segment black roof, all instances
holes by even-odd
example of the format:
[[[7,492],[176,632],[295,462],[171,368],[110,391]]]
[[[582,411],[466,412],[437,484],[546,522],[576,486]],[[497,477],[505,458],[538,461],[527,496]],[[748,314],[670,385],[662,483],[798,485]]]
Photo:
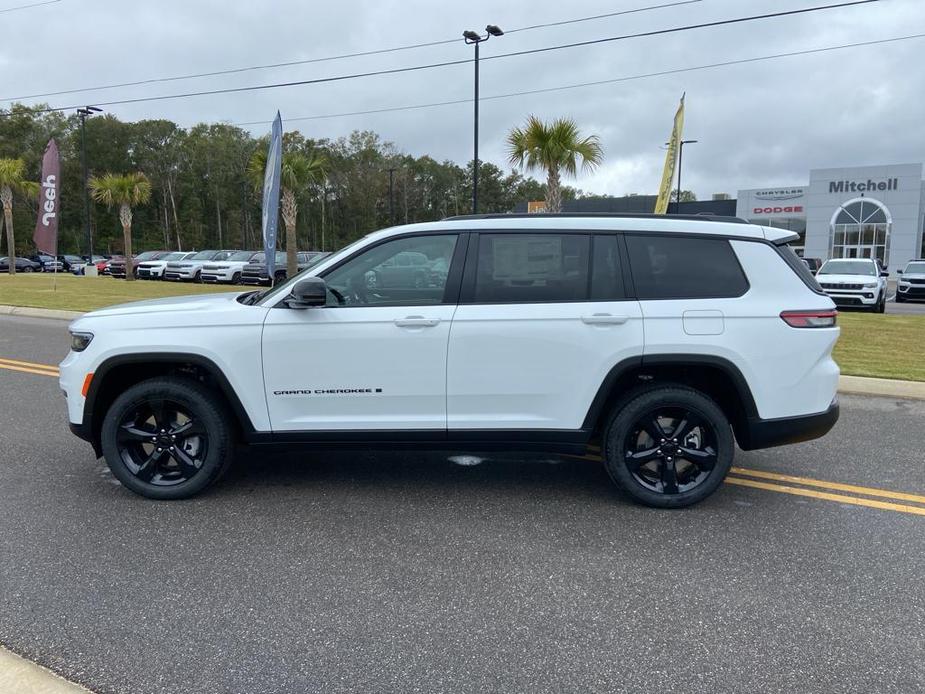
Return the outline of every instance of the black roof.
[[[549,218],[632,218],[701,221],[749,224],[749,222],[739,217],[707,214],[687,215],[643,213],[587,213],[581,212],[575,213],[568,212],[564,213],[496,213],[461,215],[446,217],[443,221],[486,219]]]

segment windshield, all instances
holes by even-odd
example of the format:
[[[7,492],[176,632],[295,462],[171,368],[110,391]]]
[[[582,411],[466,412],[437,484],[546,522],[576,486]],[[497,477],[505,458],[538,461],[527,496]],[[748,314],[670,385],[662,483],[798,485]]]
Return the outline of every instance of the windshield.
[[[152,259],[158,255],[157,252],[150,251],[148,252],[144,252],[135,257],[140,261]]]
[[[207,260],[211,259],[217,252],[213,250],[205,250],[197,253],[190,258],[190,260]]]
[[[830,260],[825,263],[819,271],[819,274],[842,274],[872,276],[877,276],[875,265],[868,261],[834,260]]]
[[[915,263],[909,263],[905,269],[905,274],[925,274],[925,262],[919,262]]]
[[[262,302],[273,298],[281,294],[285,295],[290,292],[292,284],[303,274],[307,272],[311,272],[319,262],[311,264],[293,277],[271,289],[266,291],[257,299]],[[339,250],[320,259],[326,263],[329,261],[335,261],[346,256],[358,245],[364,242],[369,236],[364,236],[351,243]]]
[[[254,255],[252,251],[240,251],[235,253],[234,253],[227,258],[228,261],[248,261]]]
[[[184,252],[175,252],[169,254],[162,258],[162,260],[170,261],[183,259],[187,254]]]

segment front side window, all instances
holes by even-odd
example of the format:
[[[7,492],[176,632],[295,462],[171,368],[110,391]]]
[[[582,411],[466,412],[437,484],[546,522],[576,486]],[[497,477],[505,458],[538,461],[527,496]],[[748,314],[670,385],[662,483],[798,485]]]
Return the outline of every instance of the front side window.
[[[458,237],[455,233],[444,235],[418,236],[396,239],[379,244],[365,251],[324,275],[329,291],[328,306],[385,305],[423,305],[443,303],[448,274]],[[417,264],[411,261],[412,256],[418,259]]]
[[[748,290],[749,284],[727,239],[704,237],[681,237],[671,234],[665,234],[649,236],[628,234],[626,238],[634,282],[639,299],[683,299],[740,297]]]
[[[582,234],[534,234],[519,233],[515,234],[480,234],[476,279],[473,299],[475,303],[532,303],[585,301],[588,297],[588,279],[590,252],[590,237]]]

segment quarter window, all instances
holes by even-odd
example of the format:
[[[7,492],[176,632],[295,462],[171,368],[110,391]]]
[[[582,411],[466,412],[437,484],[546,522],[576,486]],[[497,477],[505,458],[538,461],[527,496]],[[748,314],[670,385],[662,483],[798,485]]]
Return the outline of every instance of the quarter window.
[[[448,275],[458,235],[442,235],[405,237],[383,243],[361,253],[325,275],[324,279],[330,291],[328,301],[328,306],[355,305],[422,305],[443,303]]]
[[[625,295],[622,270],[617,235],[595,235],[593,241],[592,275],[591,282],[591,299],[595,301],[613,301],[625,299]]]
[[[681,237],[670,234],[655,236],[627,235],[626,238],[636,291],[639,299],[683,299],[739,297],[748,290],[748,282],[728,241],[724,239],[700,237]]]
[[[581,234],[519,234],[480,234],[474,299],[475,303],[529,303],[585,301],[588,296],[588,274],[590,250],[590,236]]]

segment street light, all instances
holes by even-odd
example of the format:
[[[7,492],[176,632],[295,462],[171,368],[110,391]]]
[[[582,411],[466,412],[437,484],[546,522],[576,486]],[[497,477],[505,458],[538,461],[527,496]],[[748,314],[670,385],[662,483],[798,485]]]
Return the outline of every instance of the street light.
[[[473,214],[478,214],[478,170],[479,166],[478,149],[479,105],[479,44],[493,36],[500,37],[505,33],[496,25],[490,24],[485,27],[486,34],[483,36],[474,31],[469,30],[462,32],[466,44],[474,45],[475,50],[474,69],[474,144],[473,167],[473,195],[472,210]]]
[[[92,264],[93,258],[93,251],[90,221],[90,200],[88,188],[88,174],[86,156],[85,131],[85,122],[86,118],[92,116],[93,113],[102,112],[102,109],[94,106],[88,106],[83,108],[78,108],[76,112],[80,119],[81,129],[81,164],[82,170],[83,188],[85,200],[85,228],[87,237],[88,249],[88,264]]]
[[[691,144],[699,142],[697,140],[681,140],[679,144],[678,169],[678,179],[676,195],[676,214],[680,212],[681,192],[681,169],[683,157],[683,148],[685,144]],[[671,143],[666,143],[667,145]]]

